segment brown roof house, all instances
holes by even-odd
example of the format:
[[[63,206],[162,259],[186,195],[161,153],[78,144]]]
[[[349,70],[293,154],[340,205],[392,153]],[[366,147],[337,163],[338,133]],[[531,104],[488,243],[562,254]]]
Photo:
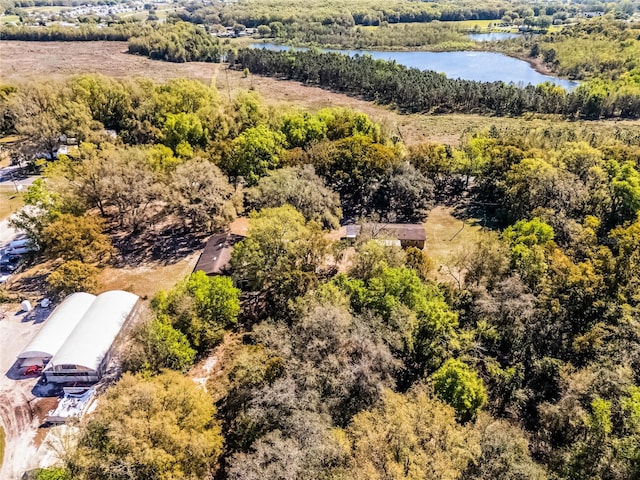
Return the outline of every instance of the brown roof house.
[[[399,246],[403,248],[414,247],[424,250],[426,239],[426,232],[423,224],[395,224],[373,223],[368,223],[361,225],[347,225],[345,238],[349,241],[354,242],[360,237],[375,239],[384,244],[390,246]]]
[[[217,234],[210,237],[195,267],[194,272],[199,271],[203,271],[207,276],[224,274],[229,265],[232,250],[234,245],[246,237],[229,233]]]

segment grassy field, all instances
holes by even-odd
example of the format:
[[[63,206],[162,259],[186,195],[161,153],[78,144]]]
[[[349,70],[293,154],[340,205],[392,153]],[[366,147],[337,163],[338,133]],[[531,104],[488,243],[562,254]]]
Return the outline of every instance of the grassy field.
[[[23,205],[22,193],[16,193],[13,186],[2,186],[0,189],[0,221],[4,220],[21,208]]]
[[[5,433],[4,429],[0,425],[0,465],[1,467],[4,458],[5,442]]]
[[[0,17],[0,23],[15,23],[19,21],[19,16],[17,15],[3,15],[1,16]]]
[[[54,13],[66,10],[70,10],[70,7],[58,6],[40,6],[36,7],[27,7],[22,10],[30,14],[43,13]]]
[[[451,257],[461,250],[467,249],[472,245],[476,243],[482,234],[479,222],[475,219],[465,219],[464,221],[454,216],[452,208],[441,206],[437,206],[430,213],[425,223],[426,235],[427,239],[426,243],[425,252],[439,264],[445,264],[450,261]]]
[[[199,251],[171,264],[153,263],[136,267],[126,268],[116,268],[108,267],[101,271],[98,284],[98,292],[118,289],[125,290],[136,294],[145,299],[152,298],[160,289],[169,289],[192,272],[199,256]]]

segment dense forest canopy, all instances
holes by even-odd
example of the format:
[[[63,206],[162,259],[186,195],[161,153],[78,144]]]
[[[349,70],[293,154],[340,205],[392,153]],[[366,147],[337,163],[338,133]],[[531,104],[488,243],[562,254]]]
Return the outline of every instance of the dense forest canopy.
[[[245,0],[184,3],[164,21],[82,18],[74,25],[29,25],[24,8],[38,5],[76,6],[72,0],[21,0],[2,4],[21,24],[0,27],[2,40],[127,40],[130,53],[165,62],[227,61],[230,68],[295,81],[353,95],[410,113],[483,115],[484,128],[466,131],[456,144],[425,142],[405,145],[400,131],[347,108],[298,109],[268,106],[254,90],[221,96],[214,86],[181,78],[162,83],[143,78],[122,80],[91,74],[60,80],[0,86],[0,135],[13,138],[6,148],[11,161],[40,176],[22,196],[27,206],[10,220],[41,248],[30,261],[50,265],[45,287],[54,299],[78,291],[97,291],[101,272],[148,261],[166,262],[215,233],[226,233],[237,218],[246,223],[246,235],[236,240],[228,266],[216,277],[196,272],[149,297],[148,307],[128,333],[122,357],[123,375],[100,395],[97,409],[75,425],[76,441],[63,450],[59,466],[36,473],[37,479],[274,479],[319,480],[375,479],[528,480],[627,479],[640,478],[640,130],[632,119],[640,118],[640,36],[637,1],[506,2],[338,1]],[[456,80],[364,56],[324,53],[314,46],[450,49],[475,48],[466,36],[475,22],[530,32],[483,48],[508,53],[583,82],[571,93],[550,84],[526,86]],[[445,255],[427,248],[401,248],[379,228],[383,223],[423,223],[445,206],[478,234]],[[305,51],[280,52],[243,48],[249,41],[221,39],[256,28],[250,34],[271,41],[313,47]],[[356,242],[341,241],[340,226],[357,223],[363,226]],[[196,384],[192,367],[207,361],[212,370]],[[512,127],[492,125],[492,116],[514,116]],[[532,116],[549,124],[525,121]]]
[[[85,75],[68,80],[1,89],[2,132],[19,135],[24,140],[12,155],[45,173],[24,195],[29,208],[12,220],[42,245],[42,255],[59,265],[49,281],[53,291],[64,293],[93,288],[96,271],[131,254],[131,245],[157,240],[158,223],[185,237],[224,230],[235,217],[250,209],[247,235],[233,250],[228,275],[210,277],[198,272],[153,297],[150,311],[132,332],[123,365],[128,372],[100,398],[98,409],[80,423],[78,445],[66,452],[64,466],[40,473],[58,478],[285,478],[308,479],[383,478],[518,479],[633,478],[639,475],[640,353],[637,348],[640,322],[640,217],[640,133],[631,127],[595,133],[587,124],[557,123],[544,127],[492,128],[467,134],[459,146],[428,143],[408,146],[362,113],[336,108],[311,111],[270,109],[251,91],[226,100],[213,88],[191,80],[173,80],[165,84]],[[370,234],[349,247],[327,234],[340,223],[362,220],[422,223],[436,202],[458,204],[462,215],[479,215],[485,228],[466,249],[436,263],[427,250],[394,247]],[[213,354],[218,360],[204,391],[183,375],[197,361]],[[44,162],[33,160],[53,150],[62,134],[79,139],[78,150]]]

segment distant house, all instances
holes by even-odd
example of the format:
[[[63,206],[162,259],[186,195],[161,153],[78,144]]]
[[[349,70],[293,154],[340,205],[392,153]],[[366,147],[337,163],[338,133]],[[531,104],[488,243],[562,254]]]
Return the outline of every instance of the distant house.
[[[425,227],[421,224],[396,224],[370,223],[361,225],[347,225],[345,239],[351,242],[355,242],[361,236],[378,240],[385,245],[391,246],[395,245],[403,248],[414,247],[424,250],[426,239]]]
[[[198,271],[202,271],[207,275],[219,275],[225,272],[229,265],[232,250],[234,245],[246,237],[229,233],[217,234],[210,237],[195,267],[194,272]]]

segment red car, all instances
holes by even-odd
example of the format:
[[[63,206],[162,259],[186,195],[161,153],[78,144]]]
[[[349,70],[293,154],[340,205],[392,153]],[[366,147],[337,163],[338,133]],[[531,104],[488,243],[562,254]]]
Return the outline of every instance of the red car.
[[[32,365],[27,367],[24,373],[25,377],[27,375],[34,375],[38,374],[42,371],[43,367],[39,365]]]

